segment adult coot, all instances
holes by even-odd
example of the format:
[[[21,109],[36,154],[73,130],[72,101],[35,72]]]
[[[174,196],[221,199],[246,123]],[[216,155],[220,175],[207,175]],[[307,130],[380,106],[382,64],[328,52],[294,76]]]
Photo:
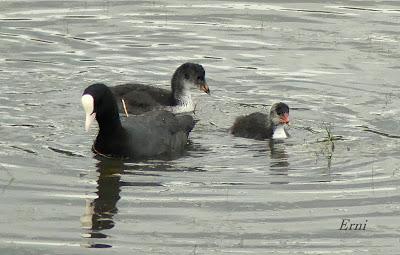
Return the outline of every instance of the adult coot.
[[[129,158],[137,159],[144,158],[148,158],[169,157],[181,154],[184,150],[190,132],[194,126],[194,121],[192,116],[188,115],[176,116],[171,112],[162,110],[150,112],[142,115],[128,117],[121,122],[119,115],[116,99],[110,89],[104,84],[98,83],[90,86],[85,89],[82,97],[82,104],[86,114],[86,118],[85,129],[88,130],[92,122],[96,119],[99,126],[98,134],[92,147],[93,151],[100,155],[108,157]]]
[[[270,115],[259,112],[252,113],[248,115],[238,117],[229,131],[235,136],[256,139],[260,140],[270,138],[278,139],[281,138],[287,138],[288,136],[284,126],[289,123],[289,107],[284,103],[280,102],[272,105],[270,111]]]
[[[205,78],[205,71],[202,65],[194,63],[184,63],[176,69],[171,80],[171,91],[142,84],[133,84],[129,83],[116,86],[110,88],[116,97],[121,110],[122,110],[121,98],[124,100],[128,112],[134,114],[139,114],[156,109],[165,109],[177,113],[194,111],[195,107],[194,103],[193,103],[190,91],[193,88],[197,88],[210,95],[210,91]]]

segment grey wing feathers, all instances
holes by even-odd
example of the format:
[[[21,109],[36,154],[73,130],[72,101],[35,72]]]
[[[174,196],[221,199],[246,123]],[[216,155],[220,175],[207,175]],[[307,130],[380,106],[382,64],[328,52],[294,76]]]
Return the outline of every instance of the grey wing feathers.
[[[121,105],[121,99],[124,99],[127,109],[129,113],[138,114],[149,111],[158,107],[163,106],[167,106],[172,104],[172,99],[171,92],[165,89],[160,88],[141,84],[124,84],[113,87],[110,88],[115,96],[116,96],[120,111],[123,112]]]
[[[188,134],[194,125],[193,118],[187,115],[180,116],[176,116],[170,112],[166,111],[153,111],[155,112],[150,112],[143,115],[132,116],[126,119],[124,123],[124,127],[130,135],[131,142],[131,146],[135,154],[145,158],[148,155],[172,155],[181,153],[186,146]]]
[[[183,128],[186,133],[188,133],[194,128],[195,124],[194,118],[190,115],[184,114],[186,115],[180,115],[176,116],[179,122],[181,127]]]

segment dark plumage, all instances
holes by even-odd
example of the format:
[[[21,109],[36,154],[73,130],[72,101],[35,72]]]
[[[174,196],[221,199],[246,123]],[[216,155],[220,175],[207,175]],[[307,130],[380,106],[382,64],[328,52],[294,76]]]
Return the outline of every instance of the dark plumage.
[[[195,125],[192,116],[188,115],[176,116],[172,113],[167,111],[155,111],[141,115],[128,117],[121,123],[115,98],[111,91],[106,85],[97,83],[86,88],[82,97],[82,103],[86,113],[86,130],[95,117],[99,125],[99,131],[93,146],[93,150],[100,155],[111,157],[140,159],[141,158],[148,158],[169,157],[181,154],[184,150],[189,133]]]
[[[235,136],[254,139],[261,140],[269,138],[274,138],[274,132],[279,129],[283,129],[284,134],[288,135],[284,129],[284,125],[289,123],[289,107],[285,104],[280,102],[272,105],[270,111],[270,115],[258,112],[252,113],[248,115],[238,117],[229,131]]]
[[[160,109],[166,107],[170,110],[175,110],[167,107],[182,107],[176,111],[183,112],[193,111],[194,105],[191,98],[190,91],[191,88],[197,88],[210,95],[210,92],[205,77],[205,70],[201,65],[193,63],[184,63],[176,69],[171,80],[171,91],[146,85],[129,83],[116,86],[110,88],[116,97],[121,111],[122,111],[121,99],[124,99],[128,112],[134,114],[138,114],[156,109]]]

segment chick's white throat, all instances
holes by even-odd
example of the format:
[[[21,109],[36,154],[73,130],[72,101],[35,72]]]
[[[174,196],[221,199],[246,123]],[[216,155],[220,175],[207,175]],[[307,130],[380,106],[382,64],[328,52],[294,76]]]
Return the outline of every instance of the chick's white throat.
[[[194,111],[195,107],[190,93],[188,90],[184,90],[182,94],[177,98],[176,97],[177,105],[172,107],[172,111],[175,113],[187,112],[191,112]]]
[[[279,125],[275,128],[272,139],[284,139],[288,138],[285,128],[285,126],[283,125]]]

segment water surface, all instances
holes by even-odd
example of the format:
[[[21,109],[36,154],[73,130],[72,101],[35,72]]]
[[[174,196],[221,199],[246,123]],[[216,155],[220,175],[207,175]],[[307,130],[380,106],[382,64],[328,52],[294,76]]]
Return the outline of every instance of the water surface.
[[[400,249],[399,228],[399,106],[400,4],[396,1],[331,1],[327,4],[316,1],[171,1],[33,1],[0,1],[0,80],[2,89],[0,95],[0,179],[1,191],[0,250],[2,254],[97,254],[100,249],[118,254],[253,254],[397,254]],[[84,133],[84,115],[80,105],[81,92],[90,84],[99,81],[111,85],[134,81],[168,88],[171,76],[176,67],[187,61],[200,62],[205,68],[212,96],[195,93],[197,126],[191,134],[191,142],[187,155],[171,161],[119,162],[98,159],[89,151],[97,130]],[[256,111],[268,111],[269,105],[284,100],[291,108],[291,138],[284,141],[256,141],[229,136],[227,130],[237,116]],[[342,218],[357,223],[367,223],[366,231],[339,231]]]

